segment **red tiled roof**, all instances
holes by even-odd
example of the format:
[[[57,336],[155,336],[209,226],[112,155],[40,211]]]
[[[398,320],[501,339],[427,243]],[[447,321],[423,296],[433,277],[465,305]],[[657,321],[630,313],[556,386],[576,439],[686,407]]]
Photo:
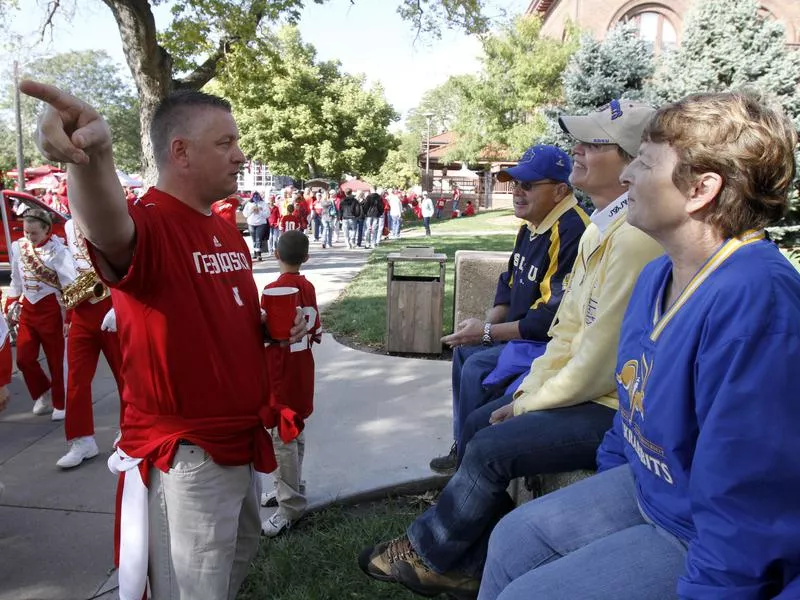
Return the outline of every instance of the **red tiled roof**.
[[[437,145],[445,144],[449,144],[454,142],[456,138],[455,132],[451,131],[446,131],[442,133],[431,137],[430,140],[431,144],[439,144]],[[423,140],[423,144],[426,142]]]
[[[547,13],[553,5],[557,3],[557,0],[532,0],[525,14],[531,14],[538,13],[543,15]]]

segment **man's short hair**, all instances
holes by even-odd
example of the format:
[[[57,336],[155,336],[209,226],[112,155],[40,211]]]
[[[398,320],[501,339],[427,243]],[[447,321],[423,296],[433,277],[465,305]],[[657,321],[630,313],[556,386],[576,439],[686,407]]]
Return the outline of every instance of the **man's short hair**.
[[[198,108],[215,108],[231,113],[231,104],[224,99],[217,96],[194,90],[181,90],[171,94],[161,101],[154,114],[150,127],[150,137],[156,162],[159,166],[164,164],[168,155],[170,142],[176,133],[185,133],[192,118],[191,115],[192,111]]]
[[[722,189],[710,208],[708,220],[725,237],[737,236],[750,229],[760,229],[778,221],[788,210],[788,196],[796,171],[794,151],[798,138],[793,126],[780,107],[755,93],[739,92],[695,94],[659,109],[644,131],[643,139],[657,143],[668,143],[676,152],[678,160],[672,175],[673,183],[683,192],[687,191],[699,175],[705,172],[715,172],[723,177]]]
[[[286,210],[288,214],[292,214],[295,210],[295,208],[294,204],[290,203],[286,205]]]
[[[298,230],[291,230],[281,234],[278,240],[277,248],[281,261],[292,266],[298,266],[302,265],[308,255],[309,245],[308,237],[302,232]]]

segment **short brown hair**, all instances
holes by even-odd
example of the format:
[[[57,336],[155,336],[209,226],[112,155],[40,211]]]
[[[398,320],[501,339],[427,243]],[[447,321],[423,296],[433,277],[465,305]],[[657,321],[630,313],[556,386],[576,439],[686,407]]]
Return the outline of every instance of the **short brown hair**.
[[[290,230],[280,235],[277,245],[277,250],[281,261],[291,266],[300,267],[308,256],[309,245],[309,241],[306,235],[302,232],[298,230]]]
[[[759,229],[776,222],[787,212],[788,196],[796,171],[794,152],[797,142],[797,132],[782,110],[756,93],[745,91],[739,92],[695,94],[659,109],[643,132],[644,141],[669,144],[677,154],[678,161],[673,172],[672,181],[682,191],[686,192],[699,175],[706,172],[714,172],[723,177],[722,188],[709,210],[708,220],[725,238],[737,236],[750,229]]]
[[[34,222],[39,224],[48,231],[52,228],[52,220],[50,214],[46,211],[42,209],[34,209],[32,208],[25,211],[23,215],[23,221]]]

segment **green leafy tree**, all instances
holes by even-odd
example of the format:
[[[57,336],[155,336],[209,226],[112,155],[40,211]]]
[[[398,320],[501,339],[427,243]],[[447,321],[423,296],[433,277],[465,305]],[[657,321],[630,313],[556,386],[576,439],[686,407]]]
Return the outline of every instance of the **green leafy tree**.
[[[418,138],[416,134],[407,132],[400,137],[397,143],[397,148],[389,151],[385,160],[377,172],[366,175],[365,179],[380,186],[406,189],[415,185],[419,182],[420,172],[418,165],[418,153],[419,149]]]
[[[754,0],[707,0],[696,5],[688,14],[680,48],[666,57],[653,84],[653,97],[660,103],[677,100],[691,93],[727,91],[737,89],[753,89],[774,97],[800,129],[800,52],[786,46],[785,28],[782,23],[763,18],[758,11],[758,3]],[[783,226],[775,231],[777,237],[787,236],[784,243],[795,243],[800,237],[800,203],[796,191],[791,198],[789,215]]]
[[[306,178],[326,175],[337,177],[345,173],[359,174],[377,170],[384,161],[387,153],[396,143],[387,126],[399,117],[386,100],[380,85],[366,90],[363,76],[355,76],[340,72],[340,63],[331,61],[317,62],[314,47],[303,42],[296,27],[286,25],[274,34],[235,50],[229,58],[227,68],[217,82],[219,91],[232,102],[241,133],[241,146],[248,156],[268,164],[273,172]]]
[[[572,34],[563,42],[541,36],[542,20],[537,16],[524,16],[503,27],[498,34],[484,38],[483,71],[476,81],[462,79],[456,83],[460,93],[459,111],[452,128],[458,133],[458,142],[448,159],[472,161],[486,148],[495,148],[506,154],[517,155],[524,151],[545,129],[544,121],[537,111],[540,107],[563,101],[562,73],[578,43]]]
[[[224,60],[238,47],[245,46],[258,38],[263,31],[280,22],[295,22],[306,4],[322,4],[326,0],[172,0],[172,21],[164,31],[157,30],[152,8],[166,0],[101,0],[111,11],[117,23],[125,55],[138,92],[143,167],[146,179],[152,180],[155,170],[152,149],[147,132],[157,104],[174,89],[200,89],[224,69]],[[462,28],[469,32],[480,33],[486,30],[487,21],[483,14],[484,0],[394,0],[399,2],[398,12],[416,28],[417,32],[435,36],[445,27]],[[59,10],[65,10],[71,0],[60,0],[47,5],[47,23],[52,23],[52,15]],[[17,0],[0,0],[0,15],[19,4]],[[87,0],[72,0],[73,4]]]
[[[129,82],[120,77],[118,67],[105,51],[86,50],[69,52],[34,60],[22,68],[23,76],[59,86],[66,91],[85,100],[97,108],[108,120],[114,134],[113,148],[116,161],[120,168],[130,171],[139,171],[141,158],[138,104],[135,93]],[[24,147],[33,149],[32,135],[35,129],[39,104],[32,99],[22,95],[20,105],[22,117]],[[14,97],[13,84],[9,84],[3,91],[0,106],[7,109],[13,109]]]

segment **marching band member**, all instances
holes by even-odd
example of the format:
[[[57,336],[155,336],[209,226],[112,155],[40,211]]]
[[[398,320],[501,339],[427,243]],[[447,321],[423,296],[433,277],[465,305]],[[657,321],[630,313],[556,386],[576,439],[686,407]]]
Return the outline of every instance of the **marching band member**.
[[[11,325],[19,324],[17,339],[17,365],[21,372],[31,397],[35,400],[32,412],[37,415],[52,413],[52,421],[65,419],[64,351],[64,309],[61,303],[61,290],[72,283],[78,276],[72,256],[62,240],[51,234],[52,223],[49,214],[39,209],[28,209],[24,215],[24,237],[11,244],[11,283],[4,307]],[[50,374],[49,379],[38,362],[39,353],[43,346]]]
[[[75,282],[64,290],[63,301],[71,315],[67,340],[67,385],[65,431],[66,440],[70,445],[69,451],[57,461],[57,466],[65,469],[78,466],[86,459],[96,456],[99,452],[94,436],[91,384],[97,368],[100,352],[104,354],[120,391],[121,350],[116,330],[116,317],[108,289],[99,280],[91,264],[84,236],[73,220],[69,220],[65,227],[68,248],[75,262],[79,275]]]

